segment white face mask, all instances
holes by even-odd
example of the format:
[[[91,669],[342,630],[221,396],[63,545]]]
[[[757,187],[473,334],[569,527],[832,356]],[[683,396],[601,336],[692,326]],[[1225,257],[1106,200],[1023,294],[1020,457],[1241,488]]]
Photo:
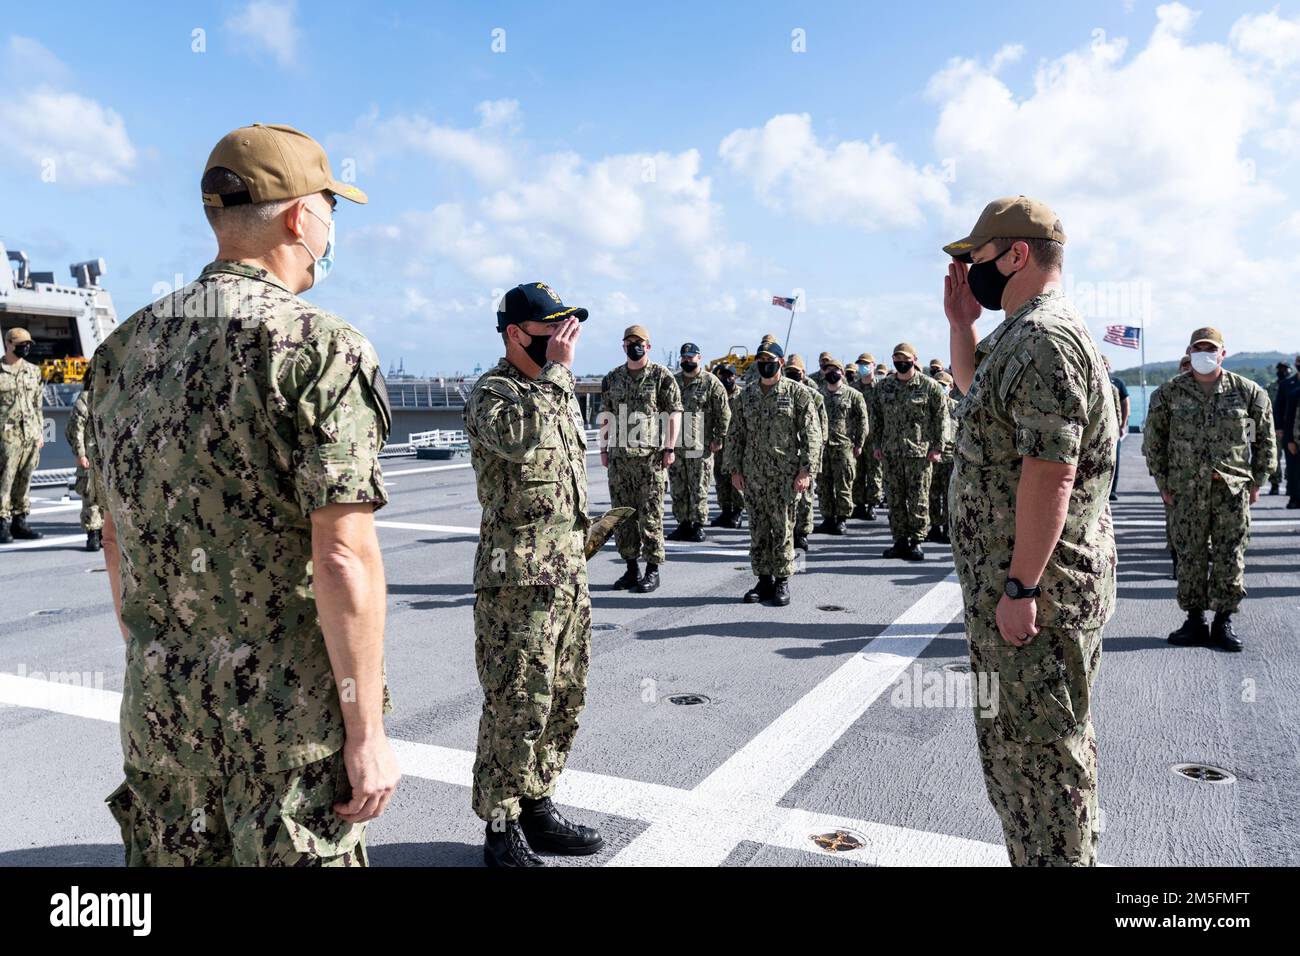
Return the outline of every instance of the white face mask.
[[[316,256],[300,235],[297,241],[304,246],[314,259],[313,272],[313,287],[325,279],[331,270],[334,263],[335,231],[335,225],[332,217],[328,222],[308,207],[306,211],[327,225],[328,231],[325,247],[320,256]]]
[[[1191,352],[1191,362],[1193,370],[1198,373],[1204,375],[1212,374],[1219,366],[1219,352]]]

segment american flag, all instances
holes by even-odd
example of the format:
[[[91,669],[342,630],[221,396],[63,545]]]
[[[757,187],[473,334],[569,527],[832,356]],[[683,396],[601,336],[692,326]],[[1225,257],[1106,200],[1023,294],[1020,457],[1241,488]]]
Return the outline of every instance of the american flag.
[[[796,299],[787,297],[773,296],[771,304],[793,311],[795,305]]]
[[[1123,325],[1112,325],[1107,327],[1104,342],[1134,349],[1139,348],[1142,328]]]

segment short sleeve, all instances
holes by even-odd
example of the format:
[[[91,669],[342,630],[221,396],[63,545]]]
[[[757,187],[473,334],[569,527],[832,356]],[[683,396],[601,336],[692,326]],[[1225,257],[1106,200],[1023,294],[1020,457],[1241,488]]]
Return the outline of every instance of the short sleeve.
[[[672,412],[679,412],[683,410],[683,406],[680,389],[674,375],[665,373],[661,377],[660,389],[658,399],[658,403],[661,410]]]
[[[290,367],[284,389],[286,398],[294,405],[298,440],[294,483],[304,515],[331,504],[372,503],[377,509],[387,502],[378,458],[392,425],[385,385],[374,350],[363,336],[352,330],[336,330],[304,344],[302,353]]]
[[[1127,387],[1123,380],[1117,377],[1112,377],[1111,381],[1117,390],[1121,401],[1125,400],[1129,398],[1129,392]]]
[[[1045,336],[1025,343],[1007,365],[999,390],[1015,428],[1016,450],[1021,456],[1073,465],[1078,463],[1084,429],[1088,422],[1089,399],[1084,368],[1078,357],[1054,340]]]

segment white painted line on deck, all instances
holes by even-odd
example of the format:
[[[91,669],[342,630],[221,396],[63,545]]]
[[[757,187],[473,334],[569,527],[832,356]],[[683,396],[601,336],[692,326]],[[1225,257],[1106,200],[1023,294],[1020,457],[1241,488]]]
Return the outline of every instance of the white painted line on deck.
[[[447,525],[375,520],[375,527],[403,530],[425,531],[478,536],[480,528],[476,527],[453,526]]]
[[[35,508],[30,512],[30,516],[34,517],[40,515],[73,510],[78,510],[82,507],[82,503],[79,499],[75,501],[63,502],[50,506]]]
[[[384,471],[384,478],[391,477],[465,469],[473,467],[471,462],[463,462],[454,464],[439,466],[433,466],[405,469],[398,471]],[[586,452],[588,456],[599,453],[599,449],[590,449]]]
[[[0,553],[11,551],[47,548],[79,541],[84,543],[87,535],[83,532],[76,534],[43,538],[39,540],[29,541],[20,541],[0,546]]]
[[[701,782],[694,791],[709,804],[732,807],[730,815],[685,816],[651,826],[616,855],[610,865],[719,866],[739,842],[747,840],[766,844],[785,818],[775,805],[962,610],[961,591],[954,574],[931,588],[878,636],[888,641],[888,652],[874,639],[816,686]]]
[[[556,797],[560,803],[598,813],[648,821],[649,831],[727,829],[741,833],[723,853],[723,860],[742,839],[820,856],[824,853],[811,841],[811,835],[846,828],[867,838],[863,849],[836,859],[866,865],[921,865],[1007,866],[1006,851],[1002,846],[946,835],[777,806],[762,800],[756,803],[737,802],[726,794],[719,797],[701,787],[691,790],[566,768],[560,779]],[[121,693],[0,672],[0,703],[114,723],[120,719]],[[474,752],[398,739],[390,740],[403,774],[465,788],[471,787]],[[627,864],[621,853],[615,860]]]

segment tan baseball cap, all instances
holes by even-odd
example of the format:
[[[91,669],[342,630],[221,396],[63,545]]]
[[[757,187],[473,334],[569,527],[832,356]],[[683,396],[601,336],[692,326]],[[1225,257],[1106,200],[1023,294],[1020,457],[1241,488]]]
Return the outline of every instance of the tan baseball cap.
[[[877,374],[886,374],[890,371],[887,366],[882,363],[876,365],[876,370],[875,370]]]
[[[366,194],[355,186],[334,179],[324,148],[315,140],[291,126],[254,124],[233,131],[222,138],[213,149],[205,166],[205,172],[215,167],[225,167],[239,175],[248,186],[245,192],[223,195],[208,192],[202,195],[203,205],[220,207],[300,198],[323,190],[361,204],[368,202]]]
[[[917,352],[914,346],[908,343],[904,342],[898,344],[894,349],[892,355],[904,354],[910,356],[913,360],[917,360]]]
[[[823,362],[827,367],[832,367],[840,369],[842,372],[844,369],[844,365],[841,360],[832,356],[828,356]]]
[[[6,341],[12,344],[16,344],[24,342],[32,342],[32,335],[24,328],[20,327],[14,327],[9,330],[5,336]]]
[[[868,352],[863,352],[856,358],[856,364],[868,364],[870,365],[875,364],[875,358]]]
[[[1191,340],[1188,347],[1193,346],[1201,342],[1210,342],[1222,348],[1224,345],[1224,340],[1221,332],[1215,328],[1211,327],[1204,327],[1198,329],[1192,333]]]
[[[796,353],[792,353],[785,361],[785,367],[793,367],[806,372],[804,361],[800,355]]]
[[[1060,219],[1046,204],[1022,195],[997,199],[987,205],[968,236],[944,246],[943,251],[959,261],[970,263],[972,252],[991,240],[1001,238],[1021,239],[1036,238],[1050,239],[1065,243],[1066,239]]]
[[[626,328],[623,334],[623,340],[625,341],[630,338],[638,338],[645,342],[650,342],[650,336],[646,328],[638,324],[635,324]]]
[[[832,354],[827,351],[823,351],[819,356],[819,364],[824,364],[828,360],[832,358]]]
[[[943,367],[943,361],[938,358],[932,358],[929,362],[930,367],[939,367],[941,370]]]
[[[951,385],[954,383],[954,379],[952,375],[945,371],[941,371],[936,377],[936,381],[945,385]]]

